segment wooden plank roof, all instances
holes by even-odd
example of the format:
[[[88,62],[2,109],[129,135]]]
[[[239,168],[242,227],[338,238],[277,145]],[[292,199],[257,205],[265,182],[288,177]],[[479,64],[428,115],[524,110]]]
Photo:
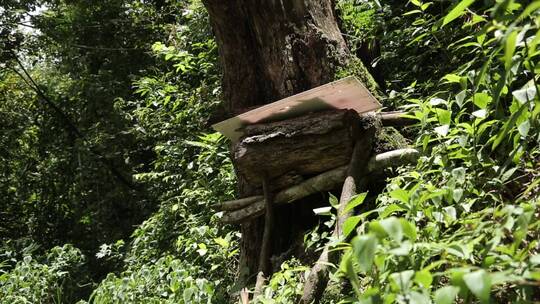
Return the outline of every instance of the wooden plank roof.
[[[213,125],[214,129],[235,142],[242,136],[242,128],[247,125],[282,120],[300,116],[307,113],[331,109],[352,109],[359,113],[363,113],[373,111],[378,109],[382,106],[356,77],[350,76],[321,86],[320,86],[280,100],[249,111],[236,116]]]

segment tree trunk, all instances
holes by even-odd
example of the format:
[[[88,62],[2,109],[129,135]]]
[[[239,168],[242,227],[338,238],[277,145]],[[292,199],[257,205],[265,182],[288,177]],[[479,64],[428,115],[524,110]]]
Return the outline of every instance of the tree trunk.
[[[335,80],[337,70],[353,59],[340,32],[336,18],[333,0],[202,0],[208,11],[218,46],[223,75],[223,91],[225,103],[225,110],[228,116],[239,114],[253,107],[269,103]],[[241,280],[254,279],[258,265],[258,253],[260,249],[263,227],[263,219],[256,219],[241,226],[242,235],[240,264]],[[282,229],[273,233],[274,243],[280,244],[272,244],[273,254],[279,254],[289,248],[291,244],[287,244],[305,232],[297,226],[275,224],[276,229]],[[239,191],[241,198],[255,194],[247,181],[239,177]],[[275,219],[285,221],[293,215],[293,211],[281,209],[275,211]]]

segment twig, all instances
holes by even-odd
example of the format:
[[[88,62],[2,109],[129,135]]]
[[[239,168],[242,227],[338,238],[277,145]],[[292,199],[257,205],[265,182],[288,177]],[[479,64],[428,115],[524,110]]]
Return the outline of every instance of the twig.
[[[259,257],[259,265],[257,278],[255,287],[254,298],[261,294],[263,286],[266,280],[266,276],[270,275],[270,263],[271,245],[271,241],[273,226],[273,217],[272,194],[269,187],[269,178],[267,174],[263,178],[263,188],[265,204],[265,222],[260,254]]]

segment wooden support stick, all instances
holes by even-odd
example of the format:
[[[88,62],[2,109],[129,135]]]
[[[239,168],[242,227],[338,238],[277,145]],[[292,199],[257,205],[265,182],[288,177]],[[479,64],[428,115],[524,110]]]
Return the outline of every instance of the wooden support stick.
[[[366,164],[359,163],[363,158],[361,153],[370,153],[363,151],[365,148],[356,143],[343,186],[340,198],[335,227],[332,236],[337,239],[342,235],[343,225],[351,215],[353,211],[345,212],[345,208],[352,197],[358,193],[360,189],[360,176],[366,173]],[[337,264],[341,253],[337,251],[330,251],[330,245],[326,244],[322,253],[318,260],[312,268],[304,285],[303,293],[299,303],[304,304],[319,303],[322,296],[327,285],[329,276],[329,264]]]
[[[290,203],[317,192],[329,191],[335,188],[346,178],[347,172],[347,166],[341,166],[309,179],[297,185],[281,191],[274,196],[274,204],[281,204]],[[368,173],[376,172],[388,167],[395,167],[406,164],[415,163],[419,155],[419,151],[409,148],[382,153],[370,158],[367,167]],[[221,221],[225,223],[237,223],[260,216],[264,213],[265,205],[264,200],[254,200],[255,202],[241,209],[235,210],[224,214]],[[247,200],[247,198],[241,200]]]
[[[273,213],[272,194],[269,187],[269,180],[268,175],[265,174],[263,181],[263,187],[265,206],[265,218],[264,229],[259,260],[258,274],[255,287],[254,298],[261,294],[266,278],[270,273],[271,240],[273,227]]]
[[[412,125],[418,122],[417,120],[402,116],[407,114],[409,113],[398,111],[394,111],[396,112],[382,112],[377,114],[380,118],[383,125],[384,126],[405,126]]]

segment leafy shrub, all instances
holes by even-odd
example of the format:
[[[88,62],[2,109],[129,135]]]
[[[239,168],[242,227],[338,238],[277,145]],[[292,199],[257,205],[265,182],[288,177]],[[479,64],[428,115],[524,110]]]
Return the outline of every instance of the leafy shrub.
[[[182,260],[169,256],[161,258],[154,263],[142,265],[132,270],[127,271],[118,276],[110,274],[101,283],[99,287],[95,290],[90,299],[90,303],[219,303],[220,294],[216,295],[216,285],[220,283],[219,281],[209,281],[205,275],[206,270],[189,264]]]
[[[512,1],[503,1],[491,6],[466,9],[473,1],[462,1],[452,7],[446,15],[427,12],[433,2],[410,1],[415,9],[406,14],[418,16],[412,25],[418,29],[408,46],[429,45],[450,26],[457,31],[451,37],[462,37],[445,46],[444,52],[457,60],[453,72],[442,75],[439,83],[424,84],[416,81],[396,96],[407,100],[405,106],[419,122],[416,146],[425,153],[416,167],[403,170],[401,175],[390,182],[385,193],[379,197],[375,216],[357,226],[359,235],[353,239],[342,261],[341,270],[351,282],[357,301],[364,303],[452,303],[458,298],[465,303],[510,302],[528,303],[540,299],[536,286],[540,277],[538,232],[539,222],[538,175],[540,136],[540,106],[537,82],[538,3],[531,4],[527,7]]]
[[[0,267],[0,303],[69,303],[75,301],[85,294],[85,290],[80,288],[89,280],[85,277],[84,270],[85,257],[81,254],[80,250],[70,245],[63,245],[65,246],[52,248],[44,258],[39,260],[29,255],[26,256],[11,269],[3,270]]]

